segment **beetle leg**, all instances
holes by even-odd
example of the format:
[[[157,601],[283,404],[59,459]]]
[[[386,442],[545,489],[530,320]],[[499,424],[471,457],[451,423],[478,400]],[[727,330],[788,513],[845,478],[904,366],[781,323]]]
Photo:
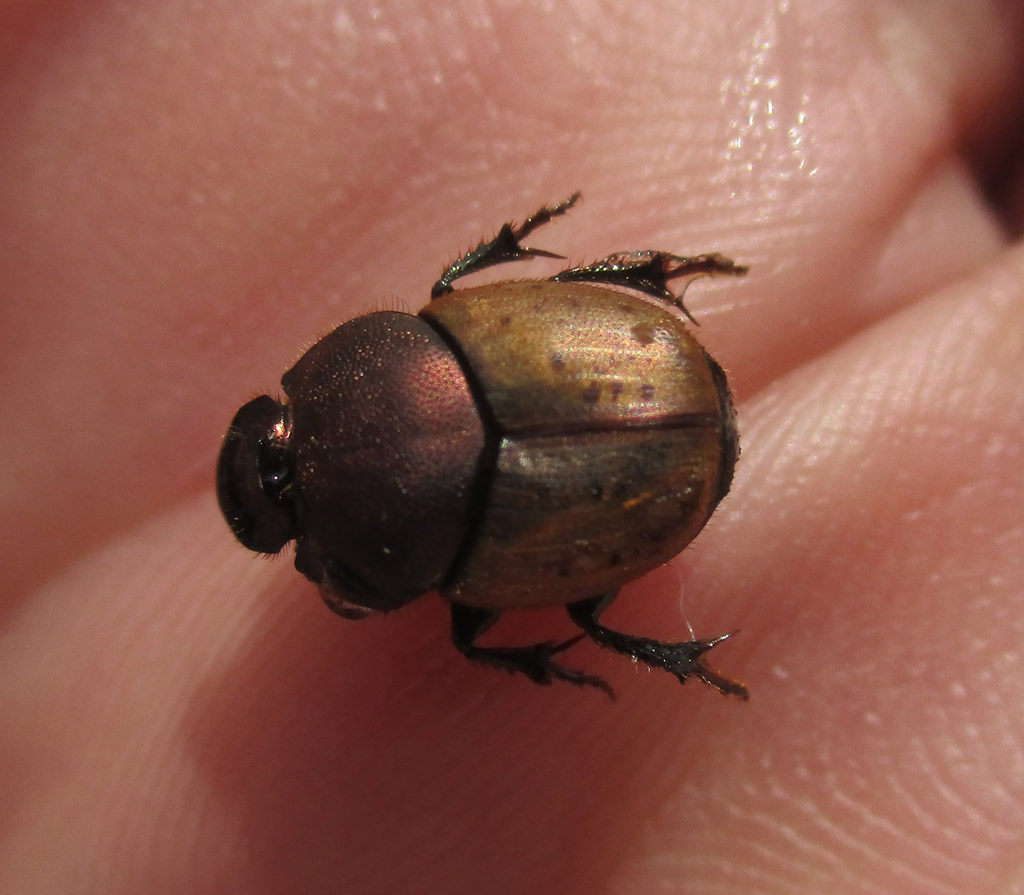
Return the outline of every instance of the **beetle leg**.
[[[483,647],[476,645],[475,640],[494,624],[500,615],[500,611],[471,607],[453,602],[451,606],[452,628],[452,639],[456,648],[470,660],[509,671],[522,673],[537,684],[548,685],[555,679],[563,680],[582,686],[593,686],[603,690],[611,699],[615,698],[613,689],[601,678],[561,666],[553,661],[552,657],[576,644],[585,635],[580,635],[561,642],[547,642],[518,647]]]
[[[519,241],[555,217],[564,214],[579,200],[581,193],[577,191],[567,199],[555,205],[542,207],[519,226],[514,228],[511,223],[504,223],[496,237],[487,243],[481,242],[475,249],[468,252],[448,267],[431,289],[431,299],[453,292],[452,282],[461,277],[498,264],[519,260],[531,256],[558,258],[564,257],[544,250],[522,246]]]
[[[687,257],[649,250],[613,254],[592,264],[568,269],[549,278],[559,282],[591,282],[633,289],[655,297],[680,309],[692,322],[697,323],[684,306],[681,294],[677,296],[667,287],[670,280],[685,276],[725,274],[740,277],[747,273],[747,268],[718,253],[711,253]]]
[[[702,661],[702,656],[715,646],[730,637],[732,632],[712,639],[680,642],[663,642],[611,630],[599,624],[597,620],[605,605],[610,602],[607,595],[571,603],[568,607],[568,615],[585,633],[601,646],[629,656],[650,666],[665,669],[683,683],[691,674],[725,694],[737,695],[745,700],[750,697],[747,688],[720,675]]]

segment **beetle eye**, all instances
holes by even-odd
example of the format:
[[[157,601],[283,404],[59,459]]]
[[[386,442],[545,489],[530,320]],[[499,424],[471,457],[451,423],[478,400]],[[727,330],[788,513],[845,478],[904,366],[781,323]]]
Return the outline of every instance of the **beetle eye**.
[[[269,497],[279,500],[285,496],[293,481],[293,473],[287,448],[280,440],[262,438],[259,442],[257,453],[257,463],[261,488]]]
[[[296,507],[292,495],[293,472],[289,454],[291,418],[290,407],[279,403],[268,396],[261,396],[243,406],[234,418],[223,443],[217,468],[217,493],[221,510],[238,540],[251,551],[276,554],[297,535]]]

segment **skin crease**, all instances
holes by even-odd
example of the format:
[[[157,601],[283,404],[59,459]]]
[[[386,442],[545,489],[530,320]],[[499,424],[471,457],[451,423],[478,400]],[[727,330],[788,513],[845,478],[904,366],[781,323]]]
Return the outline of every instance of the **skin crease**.
[[[1024,36],[1019,4],[780,2],[592,4],[381,5],[52,2],[0,6],[0,263],[4,400],[0,681],[0,891],[15,893],[767,893],[1010,893],[1024,888],[1024,520],[1023,261],[1019,130]],[[481,237],[581,188],[582,205],[527,241],[583,263],[617,250],[721,251],[752,267],[746,280],[697,281],[686,296],[703,342],[732,376],[744,447],[732,493],[683,557],[627,589],[606,618],[618,628],[670,638],[742,631],[713,655],[716,666],[751,687],[745,704],[580,644],[565,661],[609,678],[620,701],[561,685],[547,689],[465,662],[448,644],[446,607],[431,597],[387,618],[347,623],[330,615],[287,557],[263,563],[234,544],[214,504],[212,469],[226,424],[245,399],[270,389],[312,338],[355,314],[381,307],[420,307],[445,262]],[[505,618],[491,642],[527,642],[570,633],[555,609]],[[494,271],[492,278],[549,275],[558,264],[538,261]]]

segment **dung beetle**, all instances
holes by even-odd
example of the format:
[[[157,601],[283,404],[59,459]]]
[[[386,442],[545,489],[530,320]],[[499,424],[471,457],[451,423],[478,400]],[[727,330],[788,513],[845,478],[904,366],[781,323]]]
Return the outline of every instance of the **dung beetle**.
[[[670,280],[701,274],[744,275],[747,269],[718,254],[682,257],[659,251],[624,252],[541,279],[509,280],[454,291],[452,281],[485,268],[533,256],[562,257],[521,243],[527,235],[574,206],[579,195],[541,209],[517,227],[507,222],[496,235],[449,266],[432,288],[430,303],[416,315],[385,310],[356,317],[317,341],[281,379],[287,402],[263,394],[241,407],[227,431],[217,466],[219,507],[239,542],[255,552],[275,554],[294,539],[296,568],[318,585],[328,607],[348,619],[396,609],[435,589],[450,602],[453,645],[468,658],[549,684],[554,678],[613,692],[602,678],[560,665],[554,658],[584,637],[684,680],[692,675],[725,693],[747,698],[747,689],[709,668],[703,654],[728,637],[668,643],[611,630],[597,621],[622,585],[673,558],[697,535],[729,488],[739,450],[734,410],[725,374],[683,325],[683,301],[668,288]],[[570,639],[513,647],[482,647],[476,642],[504,610],[563,604],[582,633]]]

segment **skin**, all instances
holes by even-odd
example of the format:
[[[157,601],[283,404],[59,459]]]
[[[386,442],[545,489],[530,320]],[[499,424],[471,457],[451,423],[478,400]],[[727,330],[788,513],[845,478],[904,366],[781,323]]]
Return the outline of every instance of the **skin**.
[[[0,621],[0,892],[380,893],[1010,893],[1024,888],[1024,511],[1024,268],[1021,142],[1023,17],[1017,3],[645,3],[635,7],[529,3],[421,12],[404,4],[137,4],[4,2],[0,35],[0,264],[4,398]],[[347,623],[330,615],[287,559],[260,562],[234,543],[216,509],[211,476],[221,436],[237,406],[275,383],[312,337],[369,308],[420,306],[445,262],[495,228],[581,188],[585,202],[529,242],[584,262],[618,250],[721,251],[752,267],[746,280],[698,281],[686,296],[704,342],[732,376],[744,444],[733,492],[680,559],[629,588],[607,615],[609,625],[668,638],[743,630],[713,654],[717,666],[752,689],[746,704],[580,644],[565,660],[611,680],[619,702],[565,685],[546,689],[466,662],[449,646],[445,606],[433,597],[383,619]],[[489,642],[527,642],[570,633],[562,612],[508,616]],[[493,275],[545,276],[559,265],[538,260]]]

